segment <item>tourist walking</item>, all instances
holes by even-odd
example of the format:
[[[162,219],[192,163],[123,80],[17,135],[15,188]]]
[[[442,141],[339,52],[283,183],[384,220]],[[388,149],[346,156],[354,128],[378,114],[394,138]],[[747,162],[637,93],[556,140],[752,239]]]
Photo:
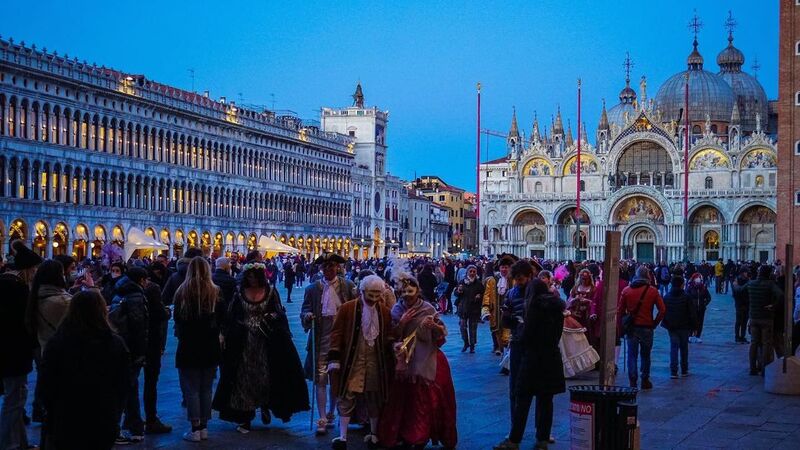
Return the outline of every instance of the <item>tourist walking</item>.
[[[732,287],[732,292],[735,308],[735,343],[747,344],[746,333],[749,317],[749,295],[746,286],[750,279],[748,270],[742,270],[739,274]]]
[[[411,274],[395,274],[396,282],[402,293],[402,297],[392,310],[391,315],[395,335],[397,339],[395,346],[395,378],[390,387],[390,393],[378,426],[379,444],[387,449],[402,445],[409,448],[424,448],[430,440],[446,449],[454,449],[457,444],[456,413],[455,393],[449,364],[445,355],[439,348],[444,344],[447,332],[434,307],[422,299],[418,282]]]
[[[178,370],[180,385],[186,407],[191,429],[183,434],[183,439],[192,442],[197,442],[209,438],[207,425],[211,417],[212,386],[221,357],[218,317],[222,314],[225,305],[221,290],[211,279],[210,266],[202,257],[194,257],[188,266],[186,278],[177,290],[175,296],[175,333],[178,343],[175,358],[175,365]]]
[[[565,302],[552,293],[547,285],[537,279],[530,284],[531,289],[526,295],[527,309],[520,343],[521,351],[521,364],[514,387],[514,402],[511,429],[507,438],[493,448],[497,450],[515,450],[520,448],[533,398],[536,397],[535,416],[536,440],[534,448],[538,450],[547,450],[549,443],[553,420],[553,396],[566,390],[563,367],[559,345],[564,324]]]
[[[0,409],[0,449],[23,449],[30,448],[24,419],[25,415],[25,406],[28,394],[27,377],[32,370],[34,350],[37,346],[35,334],[26,325],[26,307],[29,301],[30,289],[37,267],[42,263],[42,258],[24,245],[23,241],[17,240],[11,244],[14,255],[13,267],[0,275],[0,345],[0,377],[2,377],[3,403]]]
[[[296,271],[297,264],[296,264],[290,260],[284,264],[284,286],[287,291],[287,303],[292,303],[291,294],[294,286],[297,281],[296,278]]]
[[[285,310],[280,300],[277,289],[267,282],[264,263],[252,262],[243,265],[241,285],[227,311],[221,327],[224,348],[222,355],[221,377],[213,401],[213,408],[220,412],[220,419],[237,424],[237,431],[243,434],[249,433],[256,410],[260,410],[262,423],[267,426],[271,421],[271,414],[287,423],[295,412],[309,410],[307,387],[303,379],[303,371],[297,351],[292,341]]]
[[[382,302],[385,283],[381,278],[375,275],[370,275],[361,280],[359,299],[345,303],[337,313],[333,328],[328,356],[328,373],[338,374],[338,386],[339,436],[332,441],[332,449],[347,449],[348,426],[358,403],[363,404],[366,408],[369,425],[369,432],[364,439],[371,447],[378,443],[377,437],[380,414],[387,398],[396,360],[393,355],[392,348],[394,337],[391,331],[391,319],[390,310]]]
[[[132,267],[126,271],[125,275],[119,280],[109,314],[110,321],[123,339],[130,353],[131,365],[131,372],[126,400],[124,419],[122,429],[128,431],[118,436],[117,443],[123,445],[144,441],[144,422],[141,416],[141,411],[139,393],[139,376],[146,362],[148,329],[149,322],[147,307],[147,300],[144,294],[144,289],[148,282],[146,269],[138,267]]]
[[[636,271],[636,275],[628,287],[623,290],[618,307],[618,317],[623,318],[623,326],[626,315],[630,314],[629,325],[625,330],[628,345],[627,366],[630,387],[638,387],[639,359],[641,354],[641,389],[652,389],[652,383],[650,379],[651,357],[651,352],[653,344],[653,330],[659,325],[665,314],[666,310],[663,300],[657,290],[651,286],[649,269],[642,265]],[[657,315],[653,317],[654,309],[657,309]]]
[[[692,275],[686,288],[686,294],[694,304],[697,314],[697,320],[694,328],[689,338],[689,342],[696,343],[703,343],[702,334],[706,310],[711,301],[711,295],[703,281],[702,275],[698,273]]]
[[[759,268],[757,279],[752,280],[745,285],[749,300],[749,313],[750,317],[749,328],[751,339],[749,353],[750,375],[764,375],[764,367],[774,360],[773,336],[774,318],[775,311],[780,305],[783,293],[771,278],[772,274],[772,266],[764,264]]]
[[[315,393],[319,416],[315,433],[322,435],[327,433],[327,428],[333,428],[335,419],[334,412],[336,405],[336,392],[328,375],[327,368],[328,360],[327,356],[330,349],[330,338],[335,317],[341,305],[357,297],[355,286],[352,282],[339,275],[339,266],[345,262],[344,258],[334,253],[324,252],[313,263],[322,267],[322,277],[306,287],[303,304],[301,308],[301,319],[304,330],[309,332],[304,369],[306,378],[313,381],[316,388]]]
[[[57,331],[47,343],[39,372],[39,384],[44,408],[46,412],[42,433],[43,448],[64,450],[75,449],[99,450],[112,448],[119,433],[119,424],[126,395],[129,390],[130,364],[129,355],[123,339],[111,330],[105,301],[97,290],[86,290],[78,293],[70,299],[67,313]]]
[[[670,375],[673,379],[678,378],[678,367],[680,358],[680,374],[683,378],[689,375],[688,346],[690,333],[697,328],[698,319],[697,304],[684,290],[684,278],[675,275],[671,282],[671,289],[663,299],[666,307],[666,311],[662,325],[669,332],[670,344]]]
[[[474,353],[477,342],[477,325],[480,320],[484,290],[484,286],[478,278],[477,268],[473,265],[469,265],[466,270],[466,276],[459,284],[456,290],[457,295],[456,306],[458,315],[460,319],[459,324],[463,344],[462,353],[469,349],[470,353]]]

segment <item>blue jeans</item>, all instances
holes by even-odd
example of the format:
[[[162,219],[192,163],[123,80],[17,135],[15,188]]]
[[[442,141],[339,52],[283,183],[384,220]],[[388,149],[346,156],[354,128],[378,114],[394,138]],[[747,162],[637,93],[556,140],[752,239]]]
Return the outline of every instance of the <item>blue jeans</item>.
[[[671,374],[678,374],[678,366],[679,352],[680,354],[680,367],[682,373],[688,373],[688,341],[690,330],[686,329],[680,329],[676,330],[669,330],[670,344],[670,368]]]
[[[653,344],[653,329],[635,326],[626,338],[628,343],[628,375],[630,380],[634,381],[638,380],[638,358],[641,353],[641,371],[642,379],[650,379],[651,357],[651,352]]]
[[[512,340],[510,342],[509,367],[509,393],[511,418],[513,419],[515,411],[516,401],[516,394],[515,396],[517,378],[524,350],[520,341]]]
[[[213,381],[216,375],[216,368],[204,368],[200,369],[178,369],[180,385],[186,404],[189,422],[206,424],[211,418],[212,404],[212,387]]]
[[[25,406],[27,399],[28,392],[27,383],[27,375],[6,377],[2,379],[4,391],[2,408],[0,410],[0,449],[5,450],[16,450],[25,449],[29,446],[24,422]]]

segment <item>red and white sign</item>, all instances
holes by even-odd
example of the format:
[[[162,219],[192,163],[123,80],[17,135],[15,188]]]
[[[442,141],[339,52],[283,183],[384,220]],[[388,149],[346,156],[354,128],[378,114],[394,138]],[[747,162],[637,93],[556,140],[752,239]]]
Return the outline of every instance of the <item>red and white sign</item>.
[[[572,400],[570,406],[570,422],[571,450],[592,450],[594,442],[594,403],[577,401]]]

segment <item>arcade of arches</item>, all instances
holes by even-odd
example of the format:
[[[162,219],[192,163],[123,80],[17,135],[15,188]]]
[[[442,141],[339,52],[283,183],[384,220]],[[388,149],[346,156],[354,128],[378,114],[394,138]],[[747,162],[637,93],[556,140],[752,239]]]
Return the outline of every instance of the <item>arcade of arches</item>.
[[[568,207],[560,211],[553,223],[548,223],[543,214],[532,208],[524,208],[514,215],[511,225],[494,226],[489,230],[491,242],[512,241],[514,246],[493,245],[489,248],[490,254],[510,252],[543,258],[547,255],[554,255],[561,260],[577,258],[602,259],[604,254],[603,238],[606,228],[622,232],[621,258],[647,262],[680,260],[687,249],[689,258],[695,261],[724,259],[768,261],[775,257],[775,212],[769,207],[759,204],[744,207],[732,221],[712,204],[700,205],[691,210],[687,233],[681,223],[669,223],[662,207],[657,200],[645,195],[631,195],[620,200],[612,210],[608,225],[594,224],[584,209],[578,217],[574,207]]]
[[[253,232],[236,231],[190,230],[149,227],[145,227],[144,231],[146,235],[168,245],[169,249],[160,252],[169,256],[181,256],[187,248],[200,248],[206,256],[228,256],[233,252],[243,253],[252,250],[263,250],[269,238],[295,248],[297,254],[302,254],[311,259],[323,251],[334,252],[344,256],[365,257],[370,249],[353,242],[349,239],[334,236],[281,234],[258,235]],[[123,247],[127,234],[124,225],[115,224],[108,227],[102,224],[89,225],[82,223],[70,225],[63,221],[53,222],[38,220],[32,223],[22,218],[17,218],[6,224],[0,219],[0,247],[3,253],[10,251],[10,244],[15,240],[22,240],[31,244],[34,251],[42,257],[51,257],[57,255],[70,255],[81,259],[88,257],[100,257],[104,245],[111,244]],[[133,256],[154,256],[152,251],[138,251]]]

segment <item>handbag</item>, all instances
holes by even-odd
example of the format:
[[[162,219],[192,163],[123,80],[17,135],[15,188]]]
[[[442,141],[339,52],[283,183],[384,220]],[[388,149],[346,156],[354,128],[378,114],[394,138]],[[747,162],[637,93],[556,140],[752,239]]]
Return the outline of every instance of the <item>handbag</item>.
[[[622,326],[622,335],[626,336],[630,334],[634,326],[634,319],[638,312],[640,308],[644,297],[650,287],[649,285],[646,285],[634,310],[624,315],[621,320]]]

